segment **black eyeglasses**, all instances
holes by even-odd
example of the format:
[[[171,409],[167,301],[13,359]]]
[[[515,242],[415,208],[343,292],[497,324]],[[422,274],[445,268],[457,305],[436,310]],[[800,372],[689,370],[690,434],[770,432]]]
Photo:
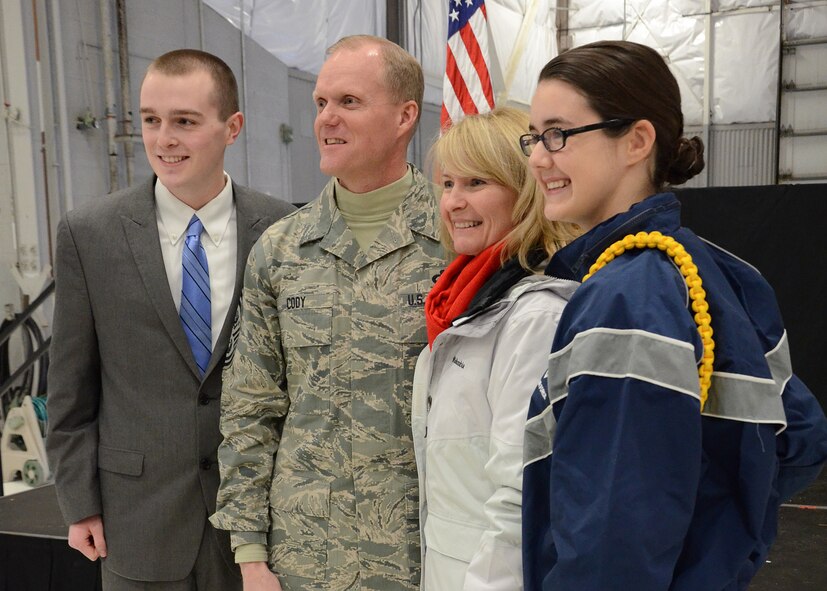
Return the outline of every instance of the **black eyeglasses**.
[[[575,128],[567,129],[563,129],[556,127],[552,127],[539,134],[528,133],[520,136],[519,141],[522,151],[526,156],[530,156],[536,144],[541,141],[548,152],[557,152],[565,147],[567,138],[571,136],[590,131],[607,128],[619,128],[633,123],[636,119],[620,118],[616,118],[597,123]]]

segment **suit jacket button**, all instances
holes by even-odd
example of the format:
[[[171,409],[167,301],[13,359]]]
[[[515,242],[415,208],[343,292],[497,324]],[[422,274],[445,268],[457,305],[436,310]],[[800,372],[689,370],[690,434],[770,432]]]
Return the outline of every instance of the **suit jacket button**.
[[[203,470],[208,470],[212,467],[212,463],[210,459],[206,458],[202,458],[200,462],[200,468]]]
[[[205,394],[201,394],[198,399],[199,404],[202,405],[208,405],[210,401],[209,397]]]

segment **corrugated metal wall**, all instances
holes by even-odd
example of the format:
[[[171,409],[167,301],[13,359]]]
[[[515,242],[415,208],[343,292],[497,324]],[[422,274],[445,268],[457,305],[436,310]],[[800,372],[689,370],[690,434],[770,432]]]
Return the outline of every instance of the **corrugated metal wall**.
[[[708,182],[704,183],[704,176],[700,175],[686,183],[683,187],[726,186],[747,186],[776,184],[776,129],[774,121],[765,123],[741,124],[712,126],[710,130],[710,142],[706,147],[705,154],[708,178]],[[687,135],[700,135],[699,130],[687,130]]]
[[[711,131],[711,149],[710,186],[732,186],[767,185],[775,183],[776,149],[776,131],[774,122],[767,123],[733,125],[713,127]]]

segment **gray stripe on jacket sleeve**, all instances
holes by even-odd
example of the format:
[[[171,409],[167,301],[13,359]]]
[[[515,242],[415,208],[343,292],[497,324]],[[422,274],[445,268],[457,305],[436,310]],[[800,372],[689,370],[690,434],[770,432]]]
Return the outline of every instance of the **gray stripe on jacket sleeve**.
[[[779,434],[786,426],[786,418],[781,395],[786,384],[792,375],[792,371],[788,343],[785,333],[776,347],[765,355],[772,379],[725,372],[713,372],[709,396],[703,415],[754,423],[773,423],[779,425]]]
[[[697,398],[700,390],[694,346],[689,343],[642,330],[596,328],[578,334],[568,346],[552,354],[549,359],[549,391],[553,398],[558,393],[568,394],[568,381],[579,375],[591,375],[622,379],[632,378],[648,382]]]
[[[524,437],[523,452],[523,467],[549,456],[552,452],[553,440],[556,427],[556,420],[553,413],[553,400],[549,405],[539,414],[527,420]],[[540,394],[544,399],[548,399],[548,392],[546,388],[546,374],[540,381],[533,396]]]

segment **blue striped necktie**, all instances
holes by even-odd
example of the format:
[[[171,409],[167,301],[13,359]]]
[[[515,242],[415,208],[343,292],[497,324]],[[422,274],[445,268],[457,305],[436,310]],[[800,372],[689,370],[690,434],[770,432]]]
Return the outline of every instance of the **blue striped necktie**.
[[[204,228],[197,216],[193,215],[187,228],[182,260],[183,264],[182,293],[179,313],[185,333],[203,378],[210,360],[212,343],[210,285],[207,258],[199,237]]]

